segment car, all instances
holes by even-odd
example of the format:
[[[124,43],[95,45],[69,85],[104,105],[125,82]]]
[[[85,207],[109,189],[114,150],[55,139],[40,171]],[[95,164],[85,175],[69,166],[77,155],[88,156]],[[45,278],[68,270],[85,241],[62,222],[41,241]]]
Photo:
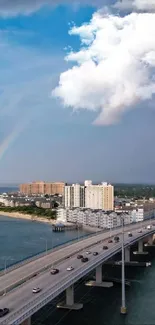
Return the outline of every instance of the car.
[[[81,260],[83,263],[88,262],[88,258],[87,257],[83,257]]]
[[[54,268],[52,269],[51,269],[50,273],[54,275],[55,274],[59,273],[59,269]]]
[[[90,251],[86,251],[87,256],[88,255],[92,253]]]
[[[108,243],[113,243],[113,241],[114,240],[110,239],[109,238]]]
[[[115,243],[119,242],[119,238],[120,240],[119,236],[115,236],[114,239],[114,240]]]
[[[9,309],[7,308],[2,308],[4,309],[0,309],[0,317],[2,317],[8,314],[9,313]]]
[[[96,256],[98,255],[98,252],[93,252],[93,255]]]
[[[38,293],[42,290],[38,287],[34,287],[36,288],[33,288],[32,292],[34,293]]]
[[[104,247],[103,245],[103,250],[107,250],[108,248],[109,247],[105,245]]]
[[[67,271],[70,271],[74,270],[74,267],[71,266],[67,268]]]
[[[82,259],[83,257],[83,255],[79,255],[81,254],[77,255],[77,259]]]
[[[132,237],[133,236],[131,232],[128,232],[128,237]]]
[[[138,233],[142,233],[142,230],[139,230]]]

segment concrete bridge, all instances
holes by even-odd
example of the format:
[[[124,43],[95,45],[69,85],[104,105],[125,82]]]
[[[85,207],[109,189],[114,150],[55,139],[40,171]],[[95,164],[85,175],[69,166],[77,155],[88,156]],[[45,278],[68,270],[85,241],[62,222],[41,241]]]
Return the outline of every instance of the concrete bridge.
[[[120,243],[108,243],[109,236],[109,232],[105,232],[80,241],[72,244],[70,246],[61,248],[54,252],[19,267],[0,277],[0,293],[5,295],[1,296],[0,308],[9,308],[10,312],[0,320],[0,325],[19,325],[17,324],[27,325],[31,325],[31,316],[48,303],[64,291],[66,290],[66,301],[58,304],[59,308],[79,309],[83,307],[82,304],[76,304],[74,301],[74,283],[94,270],[96,270],[96,281],[92,281],[91,285],[98,286],[106,286],[102,281],[102,264],[121,250],[121,229],[114,229],[112,232],[112,236],[118,234],[120,238]],[[150,223],[146,221],[142,223],[132,224],[124,227],[125,234],[124,236],[125,260],[129,262],[130,254],[130,246],[138,242],[138,251],[142,253],[143,249],[143,241],[146,237],[152,244],[152,237],[155,232],[155,228],[153,225],[150,230],[145,227]],[[89,261],[86,263],[81,263],[81,260],[77,260],[77,253],[84,255],[88,249],[92,253],[88,255]],[[49,271],[52,265],[59,267],[58,268],[60,272],[55,275],[51,275]],[[31,292],[34,287],[41,287],[41,292],[35,295]],[[72,266],[74,271],[67,271],[67,266]],[[129,238],[127,232],[132,231],[133,236]],[[107,245],[108,249],[103,251],[103,245]],[[95,251],[99,252],[97,256],[92,255]],[[141,229],[142,233],[137,232]]]

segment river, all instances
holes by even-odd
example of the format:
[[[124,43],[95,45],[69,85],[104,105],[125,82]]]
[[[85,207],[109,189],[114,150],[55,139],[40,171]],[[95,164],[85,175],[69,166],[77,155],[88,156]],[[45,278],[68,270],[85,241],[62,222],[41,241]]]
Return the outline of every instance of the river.
[[[126,293],[128,312],[127,316],[121,316],[119,312],[121,301],[121,288],[119,284],[109,289],[97,288],[89,288],[84,285],[85,278],[75,285],[75,297],[76,301],[81,301],[84,305],[83,310],[71,312],[66,310],[57,310],[56,303],[60,300],[64,298],[64,294],[53,302],[52,302],[32,317],[32,325],[39,325],[105,325],[155,325],[155,310],[154,306],[155,296],[155,260],[152,261],[152,267],[146,268],[128,270],[127,274],[127,278],[131,280],[131,287],[127,288]],[[5,217],[0,217],[0,268],[4,268],[4,262],[7,257],[7,264],[13,264],[18,261],[45,250],[47,238],[48,248],[64,243],[69,240],[77,238],[77,231],[72,231],[61,233],[52,233],[51,226],[47,224]],[[80,233],[81,237],[87,233],[81,231]]]

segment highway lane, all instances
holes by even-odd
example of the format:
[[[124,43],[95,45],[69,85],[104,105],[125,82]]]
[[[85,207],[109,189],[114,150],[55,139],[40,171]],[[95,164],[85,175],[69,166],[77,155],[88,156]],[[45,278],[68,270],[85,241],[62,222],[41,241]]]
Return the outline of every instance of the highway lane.
[[[53,287],[58,283],[66,278],[71,274],[74,275],[74,272],[83,268],[87,265],[92,261],[98,258],[98,256],[93,256],[93,254],[89,254],[91,255],[87,255],[89,259],[89,262],[83,263],[74,256],[69,259],[62,262],[58,264],[58,268],[60,269],[60,273],[56,275],[51,275],[49,271],[44,273],[40,275],[36,278],[34,278],[27,282],[22,286],[12,291],[5,296],[0,298],[0,308],[6,307],[10,308],[10,314],[1,320],[0,319],[0,324],[3,324],[3,320],[8,317],[23,306],[29,302],[34,300],[34,297],[37,297],[48,290]],[[106,251],[103,251],[103,244],[97,244],[90,252],[98,251],[100,256],[103,256],[107,254],[107,251],[110,252],[114,247],[116,248],[121,246],[121,243],[117,244],[113,243],[109,244],[106,239],[104,243],[108,245],[109,249]],[[39,287],[43,290],[41,292],[35,295],[32,292],[33,287]],[[72,266],[75,268],[75,271],[68,271],[66,270],[68,266]],[[133,234],[135,237],[139,237],[143,234],[138,234],[136,230]],[[132,238],[129,238],[126,233],[125,240],[128,241],[132,240]],[[82,250],[81,253],[86,256],[86,250]],[[143,231],[144,234],[148,231]]]
[[[6,291],[12,287],[14,287],[19,284],[23,281],[25,281],[30,278],[33,277],[34,274],[38,274],[47,268],[48,268],[52,265],[57,263],[63,259],[67,258],[73,254],[75,254],[84,247],[86,248],[90,246],[92,246],[98,242],[107,238],[110,236],[110,232],[106,232],[106,233],[99,234],[89,238],[84,239],[65,247],[61,248],[60,249],[42,257],[18,268],[0,277],[0,294],[2,294]],[[125,231],[129,231],[133,229],[136,229],[140,227],[140,223],[138,224],[132,224],[125,227]],[[117,234],[121,232],[121,228],[117,229],[114,229],[111,231],[113,235]],[[142,225],[149,224],[149,221],[147,221],[142,223],[144,224]]]

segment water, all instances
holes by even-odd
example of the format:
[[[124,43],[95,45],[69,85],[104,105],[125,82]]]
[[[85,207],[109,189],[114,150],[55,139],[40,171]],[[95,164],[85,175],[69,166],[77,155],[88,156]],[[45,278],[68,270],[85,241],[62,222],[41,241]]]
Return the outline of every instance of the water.
[[[15,192],[19,190],[19,188],[17,187],[1,187],[0,185],[0,195],[2,193]]]
[[[75,301],[84,303],[84,309],[79,311],[58,310],[56,307],[57,302],[65,298],[64,293],[62,295],[42,309],[32,317],[32,324],[35,325],[80,325],[155,325],[155,310],[154,306],[155,298],[155,259],[154,259],[150,268],[137,268],[128,270],[126,277],[131,280],[131,287],[126,287],[126,293],[128,312],[128,316],[121,316],[119,312],[121,303],[121,288],[119,284],[109,289],[97,288],[90,288],[83,285],[88,278],[82,279],[77,283],[75,285]],[[63,243],[70,239],[77,238],[77,232],[75,231],[60,233],[52,233],[51,226],[47,224],[5,217],[0,217],[0,267],[4,267],[4,258],[9,257],[8,263],[13,263],[44,250],[45,250],[45,237],[48,243],[48,248],[52,248],[52,241],[54,245]],[[110,274],[110,271],[116,276],[114,269],[108,267],[104,269],[106,273]]]
[[[83,310],[77,311],[69,311],[59,310],[55,307],[57,302],[65,298],[64,295],[53,303],[50,304],[33,316],[32,321],[32,325],[68,325],[72,324],[77,325],[146,325],[155,325],[155,310],[154,306],[155,298],[155,260],[151,268],[136,269],[128,271],[127,274],[131,281],[131,287],[126,287],[126,296],[127,300],[128,314],[125,316],[120,315],[121,293],[121,285],[116,285],[110,289],[96,288],[89,288],[84,285],[85,279],[75,285],[75,298],[76,302],[82,302],[84,306]]]
[[[79,237],[84,236],[89,233],[80,229],[78,233],[76,230],[56,233],[52,231],[52,226],[48,224],[39,222],[35,222],[27,220],[11,218],[7,217],[0,216],[0,269],[4,268],[5,261],[7,258],[7,266],[14,264],[29,257],[37,254],[46,250],[46,239],[47,241],[47,248],[50,249],[56,246],[61,245],[67,242],[76,239],[78,235]]]

